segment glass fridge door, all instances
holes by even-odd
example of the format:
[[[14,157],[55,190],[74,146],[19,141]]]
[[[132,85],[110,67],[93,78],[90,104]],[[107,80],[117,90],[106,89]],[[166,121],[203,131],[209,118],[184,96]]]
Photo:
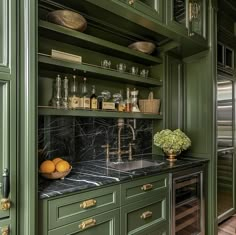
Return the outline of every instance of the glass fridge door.
[[[198,173],[191,174],[173,179],[173,183],[174,205],[173,218],[175,222],[175,225],[173,229],[173,234],[179,235],[190,234],[202,234],[204,225],[203,224],[203,195],[202,176],[202,172],[196,172]]]

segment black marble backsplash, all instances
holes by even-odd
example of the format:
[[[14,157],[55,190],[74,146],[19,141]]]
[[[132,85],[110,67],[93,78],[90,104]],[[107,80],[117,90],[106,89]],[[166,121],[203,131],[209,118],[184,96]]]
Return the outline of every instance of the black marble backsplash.
[[[47,159],[51,159],[58,156],[66,158],[71,162],[105,159],[105,151],[101,146],[105,144],[110,144],[110,151],[115,151],[117,148],[118,131],[117,124],[117,118],[103,118],[83,117],[39,116],[38,125],[39,125],[38,132],[38,145],[40,161]],[[152,139],[153,133],[151,120],[147,120],[135,119],[136,124],[134,124],[134,119],[125,119],[125,123],[134,126],[136,126],[135,131],[136,138],[134,147],[133,148],[133,154],[152,153]],[[125,125],[124,129],[121,132],[121,144],[122,150],[128,150],[128,145],[132,140],[132,133],[129,128]]]

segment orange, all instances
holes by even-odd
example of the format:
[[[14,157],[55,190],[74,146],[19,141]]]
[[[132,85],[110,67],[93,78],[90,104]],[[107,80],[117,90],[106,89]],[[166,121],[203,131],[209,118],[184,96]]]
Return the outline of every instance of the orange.
[[[51,173],[55,171],[55,167],[54,163],[50,160],[45,160],[45,161],[41,163],[40,167],[40,171],[44,173]]]
[[[59,161],[56,165],[56,170],[59,172],[64,172],[69,170],[70,169],[70,165],[67,161],[63,160]]]
[[[59,161],[64,160],[62,158],[58,157],[56,159],[55,157],[52,161],[55,165],[56,167],[56,165]]]

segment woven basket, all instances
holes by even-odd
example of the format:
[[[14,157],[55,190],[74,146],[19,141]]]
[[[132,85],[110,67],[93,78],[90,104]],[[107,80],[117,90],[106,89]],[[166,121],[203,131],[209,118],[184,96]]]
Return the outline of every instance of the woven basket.
[[[160,99],[140,99],[139,102],[139,108],[141,112],[148,113],[154,113],[159,114],[160,104]]]

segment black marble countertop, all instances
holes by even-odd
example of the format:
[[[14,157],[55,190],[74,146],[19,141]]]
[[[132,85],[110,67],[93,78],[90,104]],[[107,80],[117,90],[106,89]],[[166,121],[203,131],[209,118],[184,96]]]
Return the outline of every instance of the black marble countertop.
[[[152,159],[157,161],[161,163],[160,165],[129,171],[122,171],[114,169],[108,166],[105,160],[95,160],[85,161],[78,163],[72,163],[72,169],[69,175],[64,178],[66,179],[51,180],[45,179],[41,176],[39,176],[39,186],[38,191],[39,195],[39,199],[43,199],[62,195],[67,193],[78,192],[89,189],[105,185],[109,186],[112,184],[117,184],[120,182],[135,179],[139,177],[158,174],[162,174],[168,172],[174,172],[184,168],[190,168],[198,165],[208,161],[209,160],[204,159],[200,159],[183,157],[178,158],[178,160],[173,163],[168,162],[165,157],[161,156],[153,155],[142,156],[142,159]],[[135,159],[141,159],[137,155]]]

